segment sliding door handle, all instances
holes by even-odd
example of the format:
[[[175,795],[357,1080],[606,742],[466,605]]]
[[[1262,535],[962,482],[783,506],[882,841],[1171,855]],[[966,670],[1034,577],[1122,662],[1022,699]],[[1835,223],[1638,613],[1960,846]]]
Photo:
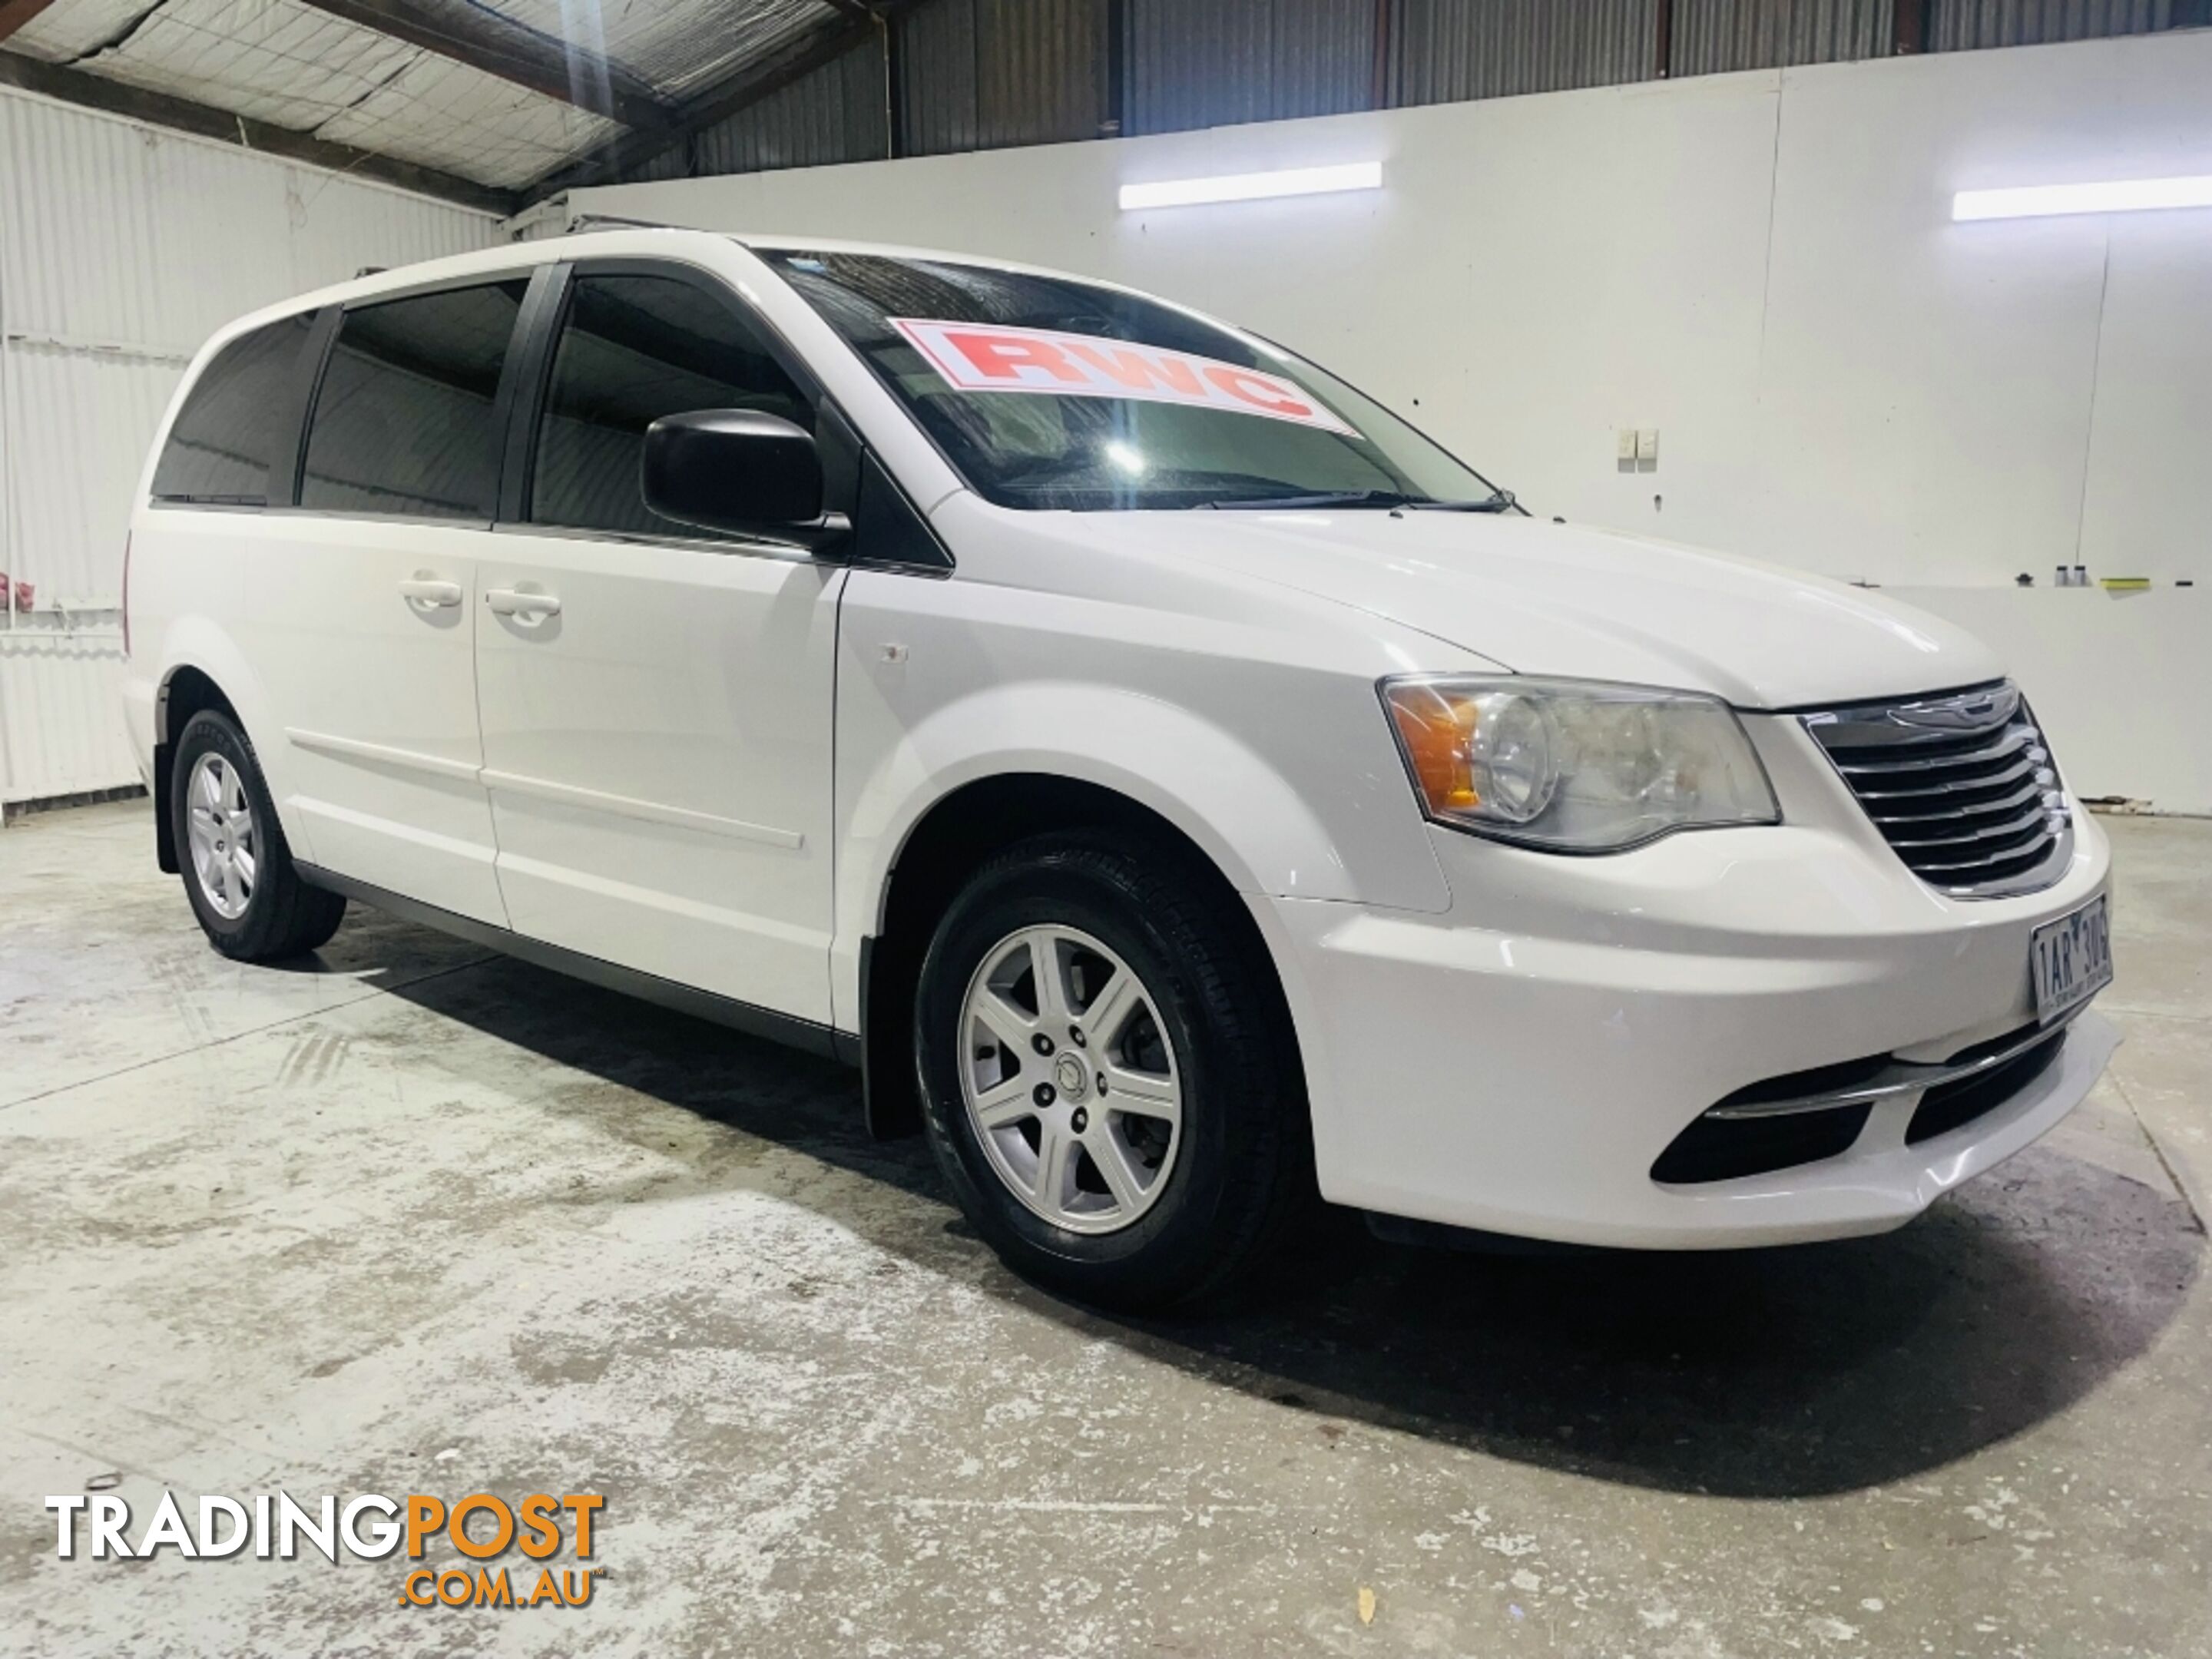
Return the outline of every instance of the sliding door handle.
[[[459,584],[419,574],[416,577],[401,580],[398,585],[399,592],[411,604],[427,608],[445,608],[460,605],[463,599],[463,591]]]
[[[562,609],[559,596],[551,593],[495,587],[485,592],[485,602],[495,614],[526,621],[559,614]]]

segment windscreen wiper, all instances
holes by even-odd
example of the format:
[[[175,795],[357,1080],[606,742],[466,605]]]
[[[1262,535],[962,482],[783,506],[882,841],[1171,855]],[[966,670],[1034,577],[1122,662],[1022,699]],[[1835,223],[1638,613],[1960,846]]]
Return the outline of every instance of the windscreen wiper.
[[[1472,501],[1413,500],[1402,504],[1416,510],[1476,513],[1502,514],[1517,509],[1517,501],[1512,491],[1498,489],[1487,498]]]
[[[1401,492],[1379,489],[1223,498],[1198,503],[1200,508],[1226,510],[1261,510],[1281,508],[1354,507],[1394,508],[1409,505],[1431,505],[1425,498],[1411,497]]]

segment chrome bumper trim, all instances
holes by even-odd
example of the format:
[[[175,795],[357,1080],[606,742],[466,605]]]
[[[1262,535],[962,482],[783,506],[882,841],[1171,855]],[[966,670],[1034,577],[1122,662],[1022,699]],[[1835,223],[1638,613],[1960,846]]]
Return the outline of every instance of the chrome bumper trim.
[[[1893,1060],[1863,1084],[1785,1099],[1714,1106],[1700,1115],[1711,1120],[1738,1121],[1802,1114],[1868,1103],[1923,1091],[1991,1072],[2059,1037],[2072,1021],[2089,1007],[2091,998],[1998,1051],[1966,1062],[1917,1062]]]

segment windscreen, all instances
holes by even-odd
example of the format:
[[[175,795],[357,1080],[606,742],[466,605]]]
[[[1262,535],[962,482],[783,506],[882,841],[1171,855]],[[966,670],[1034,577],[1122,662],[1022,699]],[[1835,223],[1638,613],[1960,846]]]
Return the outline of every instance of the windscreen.
[[[1153,300],[1075,281],[930,259],[791,249],[757,251],[872,367],[974,489],[997,504],[1017,508],[1091,511],[1313,505],[1383,507],[1433,502],[1491,505],[1500,499],[1481,477],[1364,395],[1296,356]]]

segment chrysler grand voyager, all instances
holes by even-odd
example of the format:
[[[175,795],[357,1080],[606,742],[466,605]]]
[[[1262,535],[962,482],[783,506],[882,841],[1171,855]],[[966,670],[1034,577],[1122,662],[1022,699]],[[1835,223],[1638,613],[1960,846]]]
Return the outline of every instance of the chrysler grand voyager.
[[[216,949],[251,962],[313,950],[354,899],[860,1065],[872,1128],[921,1127],[973,1224],[1018,1268],[1095,1299],[1159,1305],[1224,1285],[1319,1194],[1383,1216],[1571,1243],[1706,1248],[1824,1238],[1889,1229],[2051,1128],[2091,1088],[2116,1038],[2086,1004],[2108,977],[2106,841],[2065,787],[2027,701],[1973,638],[1865,592],[1754,562],[1541,520],[1360,392],[1267,340],[1128,289],[991,261],[789,239],[632,228],[377,274],[270,309],[222,330],[187,374],[147,465],[126,553],[127,720],[159,809],[159,848]]]

